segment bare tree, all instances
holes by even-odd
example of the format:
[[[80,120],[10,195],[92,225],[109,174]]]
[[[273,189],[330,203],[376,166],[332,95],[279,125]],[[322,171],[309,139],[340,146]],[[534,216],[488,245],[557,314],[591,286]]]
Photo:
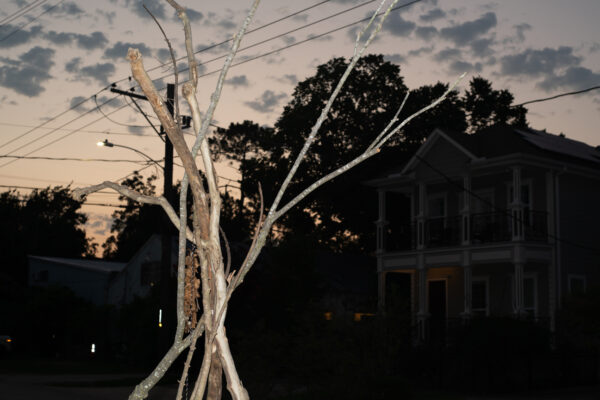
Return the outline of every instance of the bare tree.
[[[183,25],[190,78],[182,84],[181,92],[191,111],[196,140],[191,148],[185,143],[177,114],[177,98],[175,117],[171,116],[164,101],[144,69],[140,52],[136,49],[129,49],[128,56],[133,76],[147,97],[183,164],[185,171],[181,184],[178,214],[163,197],[145,196],[112,182],[106,182],[86,188],[77,189],[76,194],[82,196],[108,187],[136,201],[161,205],[179,232],[177,283],[177,328],[173,344],[149,376],[136,386],[128,399],[144,399],[181,353],[189,348],[176,399],[181,399],[183,385],[187,378],[190,363],[199,338],[204,338],[204,351],[200,370],[195,382],[191,399],[220,399],[222,390],[221,374],[226,376],[227,389],[234,400],[250,399],[237,372],[224,327],[224,323],[230,298],[254,264],[266,241],[273,225],[279,218],[317,188],[379,152],[382,146],[413,118],[439,104],[458,83],[464,74],[437,100],[400,122],[398,118],[408,96],[404,100],[391,121],[372,141],[362,154],[314,182],[285,204],[281,203],[283,196],[315,139],[332,105],[354,66],[380,30],[384,21],[398,0],[393,0],[386,6],[387,0],[382,0],[369,21],[357,35],[353,53],[349,64],[311,130],[267,213],[263,213],[264,203],[258,217],[251,246],[242,264],[232,269],[227,245],[224,253],[221,243],[228,243],[220,229],[221,196],[212,156],[206,139],[209,127],[220,97],[226,76],[246,31],[259,4],[259,0],[254,1],[241,27],[235,36],[203,119],[196,95],[198,80],[197,64],[193,50],[191,26],[185,11],[175,0],[166,0],[176,11]],[[192,195],[192,230],[187,227],[188,215],[186,201],[188,186]],[[198,295],[202,308],[201,316],[197,318],[194,304]],[[195,252],[186,255],[186,241],[195,243]],[[165,35],[174,66],[175,58],[169,42]],[[200,164],[203,168],[203,176],[199,171]]]

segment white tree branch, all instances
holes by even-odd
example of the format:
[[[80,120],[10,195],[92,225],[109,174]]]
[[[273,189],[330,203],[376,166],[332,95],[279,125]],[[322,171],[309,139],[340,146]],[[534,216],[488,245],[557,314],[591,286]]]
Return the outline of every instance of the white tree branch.
[[[74,197],[79,200],[86,195],[107,188],[112,189],[124,196],[140,203],[158,205],[162,207],[173,224],[178,230],[180,229],[179,218],[171,205],[164,196],[150,196],[139,193],[129,188],[110,181],[104,181],[106,182],[84,188],[78,188],[73,190]],[[194,242],[193,233],[186,227],[185,233],[187,240]]]

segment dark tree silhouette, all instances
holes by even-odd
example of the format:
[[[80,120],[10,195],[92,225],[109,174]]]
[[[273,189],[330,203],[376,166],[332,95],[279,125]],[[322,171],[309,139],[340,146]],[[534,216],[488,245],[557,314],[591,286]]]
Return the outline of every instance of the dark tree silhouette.
[[[79,211],[82,202],[75,200],[72,196],[70,188],[57,186],[53,188],[49,187],[41,190],[35,190],[23,198],[15,191],[0,192],[0,218],[2,222],[0,226],[0,254],[2,254],[1,275],[23,285],[27,279],[27,255],[36,255],[60,257],[71,257],[94,256],[96,244],[87,238],[83,226],[87,220],[87,216]]]
[[[114,211],[112,215],[114,219],[111,228],[112,235],[102,244],[104,258],[125,261],[129,260],[153,234],[161,232],[162,212],[159,208],[151,205],[138,203],[124,196],[120,196],[119,200],[128,200],[125,208]],[[156,177],[152,176],[148,177],[145,182],[142,176],[136,171],[133,176],[122,181],[121,184],[144,195],[154,195],[156,188],[154,184]]]
[[[490,82],[482,77],[474,77],[470,82],[463,98],[465,112],[466,112],[468,124],[468,133],[474,133],[484,128],[498,124],[505,124],[517,127],[527,127],[526,115],[527,111],[522,105],[516,107],[512,104],[514,99],[513,95],[507,90],[493,90]]]

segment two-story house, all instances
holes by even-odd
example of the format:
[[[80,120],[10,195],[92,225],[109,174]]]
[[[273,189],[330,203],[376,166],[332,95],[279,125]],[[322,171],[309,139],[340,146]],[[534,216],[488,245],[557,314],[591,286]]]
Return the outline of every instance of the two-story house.
[[[406,283],[412,317],[421,338],[425,338],[430,327],[444,325],[449,321],[480,316],[518,316],[532,318],[546,323],[554,330],[557,310],[565,296],[600,282],[600,150],[584,143],[541,131],[498,126],[470,135],[435,130],[407,163],[370,182],[379,193],[379,217],[377,221],[378,303],[381,311],[386,305],[387,282],[402,280]]]

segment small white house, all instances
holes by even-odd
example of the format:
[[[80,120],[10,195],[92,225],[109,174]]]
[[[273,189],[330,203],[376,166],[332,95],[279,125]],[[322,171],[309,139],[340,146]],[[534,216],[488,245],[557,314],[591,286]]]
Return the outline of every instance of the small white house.
[[[111,262],[99,260],[76,259],[66,258],[33,256],[29,254],[28,258],[29,266],[29,273],[28,280],[29,286],[63,286],[72,290],[76,295],[97,305],[106,304],[111,280],[114,276],[124,269],[126,264],[121,262]]]
[[[137,297],[144,298],[149,294],[151,288],[155,286],[160,281],[161,275],[161,264],[162,244],[160,235],[155,234],[141,247],[121,271],[114,276],[108,289],[107,303],[115,305],[122,305],[130,303]],[[171,249],[171,274],[175,276],[177,268],[177,247],[176,238],[173,238]]]

